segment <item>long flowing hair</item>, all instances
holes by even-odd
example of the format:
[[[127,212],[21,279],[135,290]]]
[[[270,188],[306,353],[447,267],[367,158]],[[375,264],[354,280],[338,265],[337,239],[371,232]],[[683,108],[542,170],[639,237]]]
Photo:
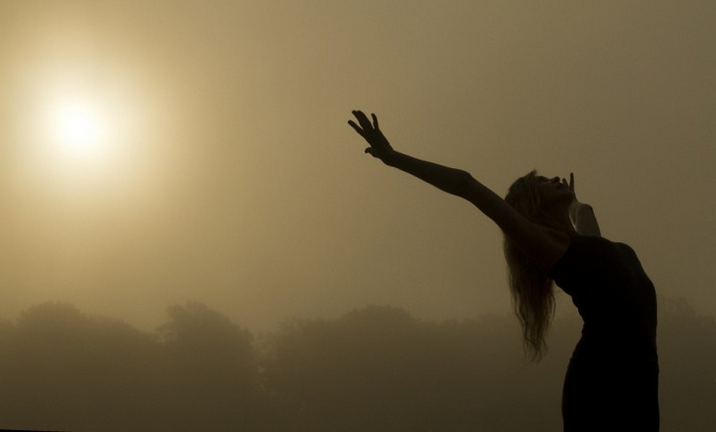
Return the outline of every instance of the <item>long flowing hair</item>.
[[[554,314],[555,304],[553,281],[546,272],[542,269],[512,241],[504,235],[504,252],[507,263],[508,273],[508,279],[512,300],[513,309],[521,324],[526,355],[532,361],[539,361],[547,350],[545,337]],[[540,198],[536,188],[537,171],[533,170],[526,175],[516,180],[510,187],[505,201],[527,219],[536,223],[544,224],[540,211]]]

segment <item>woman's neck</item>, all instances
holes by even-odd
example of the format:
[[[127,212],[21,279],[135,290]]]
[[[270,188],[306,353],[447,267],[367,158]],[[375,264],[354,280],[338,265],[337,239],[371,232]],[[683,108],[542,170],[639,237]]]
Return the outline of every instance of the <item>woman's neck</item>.
[[[565,232],[574,232],[575,230],[568,213],[568,209],[554,208],[550,209],[543,209],[541,213],[541,222],[545,225],[557,230]]]

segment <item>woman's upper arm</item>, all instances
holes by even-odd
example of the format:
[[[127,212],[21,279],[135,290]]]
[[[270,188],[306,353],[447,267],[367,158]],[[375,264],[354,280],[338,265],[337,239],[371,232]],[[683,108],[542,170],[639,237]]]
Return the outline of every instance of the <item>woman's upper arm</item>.
[[[530,221],[523,216],[491,190],[475,180],[470,186],[470,192],[466,198],[475,205],[501,228],[505,235],[546,271],[550,271],[555,263],[563,256],[569,246],[569,236],[565,233],[541,225]]]
[[[526,219],[510,206],[505,203],[507,208],[506,213],[512,213],[499,220],[495,221],[509,239],[544,270],[548,273],[568,249],[570,241],[569,235],[563,232],[534,223]]]

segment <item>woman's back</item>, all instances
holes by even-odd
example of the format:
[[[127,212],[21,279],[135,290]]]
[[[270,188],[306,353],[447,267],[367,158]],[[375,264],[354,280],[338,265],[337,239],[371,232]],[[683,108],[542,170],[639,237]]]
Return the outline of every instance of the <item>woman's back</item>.
[[[644,271],[634,251],[628,245],[612,242],[602,238],[572,234],[569,248],[553,269],[552,274],[558,286],[570,295],[584,321],[582,335],[570,362],[563,392],[563,412],[565,431],[621,430],[657,431],[659,422],[658,395],[658,360],[656,346],[656,296],[653,284]]]

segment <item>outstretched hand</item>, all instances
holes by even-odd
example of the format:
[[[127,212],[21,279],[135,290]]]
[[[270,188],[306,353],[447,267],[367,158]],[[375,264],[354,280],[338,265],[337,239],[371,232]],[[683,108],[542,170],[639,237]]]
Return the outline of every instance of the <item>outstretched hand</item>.
[[[574,185],[574,174],[570,172],[570,176],[569,183],[566,178],[562,178],[562,183],[569,188],[572,193],[574,202],[575,201],[577,201]]]
[[[588,204],[582,203],[576,198],[574,176],[571,172],[568,184],[566,179],[562,179],[563,184],[567,185],[572,193],[572,201],[569,208],[569,217],[575,225],[576,230],[582,235],[601,236],[601,232],[592,207]]]
[[[574,175],[573,173],[570,173],[570,177],[569,182],[564,177],[561,182],[568,187],[572,193],[572,201],[569,208],[569,213],[572,220],[575,220],[577,210],[582,203],[580,203],[576,196],[575,188]]]
[[[347,122],[357,133],[367,141],[370,147],[366,148],[365,152],[385,162],[394,154],[394,151],[386,138],[383,134],[379,127],[377,116],[371,113],[372,123],[362,111],[355,110],[351,111],[359,123],[357,125],[352,119]]]

